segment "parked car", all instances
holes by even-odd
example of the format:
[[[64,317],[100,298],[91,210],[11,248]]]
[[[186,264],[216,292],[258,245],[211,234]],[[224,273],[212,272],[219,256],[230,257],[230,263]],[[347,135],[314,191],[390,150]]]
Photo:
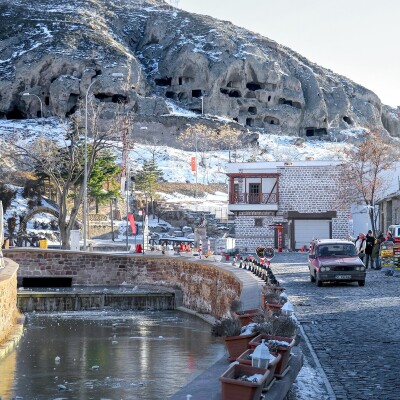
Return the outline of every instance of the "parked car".
[[[333,282],[337,281],[346,282],[358,282],[359,286],[364,286],[366,277],[366,269],[363,263],[357,254],[355,246],[353,242],[344,240],[326,239],[321,240],[316,240],[311,243],[308,260],[308,265],[310,273],[310,278],[311,282],[315,282],[317,286],[322,286],[322,282]]]

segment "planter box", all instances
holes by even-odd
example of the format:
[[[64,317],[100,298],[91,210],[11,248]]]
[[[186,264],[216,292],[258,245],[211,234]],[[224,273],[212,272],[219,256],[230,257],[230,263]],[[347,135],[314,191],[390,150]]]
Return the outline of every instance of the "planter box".
[[[252,322],[252,318],[258,313],[261,311],[258,309],[252,309],[250,310],[246,310],[242,312],[239,314],[235,312],[232,312],[232,313],[235,317],[237,319],[241,322],[241,325],[242,327],[247,325]]]
[[[256,334],[249,334],[251,335],[228,336],[225,337],[225,345],[227,349],[229,355],[228,360],[230,362],[235,361],[243,352],[249,348],[249,342],[256,337]]]
[[[222,393],[221,400],[259,400],[261,396],[265,383],[268,378],[270,373],[268,369],[263,369],[241,364],[230,365],[227,371],[221,375],[220,379],[222,387]],[[261,374],[262,378],[257,382],[250,382],[237,379],[244,375],[251,376],[255,374]]]
[[[274,377],[276,369],[281,360],[282,356],[281,354],[271,352],[271,354],[276,358],[271,362],[269,363],[268,368],[269,372],[270,372],[268,377],[266,380],[264,387],[268,387],[272,381]],[[254,353],[254,349],[248,349],[237,358],[238,362],[243,365],[247,365],[251,366],[252,364],[252,360],[249,356]]]
[[[262,339],[265,339],[265,343],[269,348],[270,346],[268,342],[270,340],[276,340],[288,343],[288,346],[279,346],[276,352],[282,356],[276,367],[275,376],[282,377],[285,373],[289,363],[292,348],[295,344],[295,338],[291,338],[261,334],[257,336],[249,342],[249,348],[254,349],[261,343]]]

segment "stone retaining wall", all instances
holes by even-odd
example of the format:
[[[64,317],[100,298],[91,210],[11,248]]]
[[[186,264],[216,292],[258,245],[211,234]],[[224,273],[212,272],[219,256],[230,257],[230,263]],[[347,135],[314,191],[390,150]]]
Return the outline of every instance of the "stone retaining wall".
[[[5,268],[0,270],[0,342],[1,344],[7,340],[9,336],[13,331],[19,315],[17,307],[17,277],[18,265],[14,262],[8,259],[5,259]]]
[[[30,249],[25,248],[5,250],[4,254],[20,264],[19,277],[59,277],[63,276],[72,277],[72,285],[107,285],[116,286],[125,283],[130,285],[151,284],[181,289],[183,296],[183,306],[200,313],[210,314],[218,318],[228,315],[230,303],[239,296],[241,291],[241,283],[234,275],[217,267],[208,262],[192,261],[175,257],[145,255],[115,255],[54,250]]]

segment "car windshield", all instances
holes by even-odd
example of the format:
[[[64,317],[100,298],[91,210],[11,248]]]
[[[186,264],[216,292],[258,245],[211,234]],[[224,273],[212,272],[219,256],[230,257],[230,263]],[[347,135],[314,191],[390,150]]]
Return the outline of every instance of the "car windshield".
[[[356,256],[356,250],[354,245],[352,244],[324,244],[319,246],[318,251],[318,256],[323,257],[330,257],[334,256],[347,257],[351,257]]]

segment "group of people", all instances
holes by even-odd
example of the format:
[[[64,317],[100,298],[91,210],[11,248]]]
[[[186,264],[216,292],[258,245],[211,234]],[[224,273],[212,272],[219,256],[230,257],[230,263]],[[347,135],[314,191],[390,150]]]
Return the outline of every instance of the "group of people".
[[[380,255],[380,251],[381,243],[385,241],[393,241],[392,235],[390,230],[385,237],[382,232],[375,238],[371,230],[369,230],[367,235],[360,233],[357,238],[355,242],[356,249],[357,253],[367,269],[369,268],[374,269],[381,269]]]

